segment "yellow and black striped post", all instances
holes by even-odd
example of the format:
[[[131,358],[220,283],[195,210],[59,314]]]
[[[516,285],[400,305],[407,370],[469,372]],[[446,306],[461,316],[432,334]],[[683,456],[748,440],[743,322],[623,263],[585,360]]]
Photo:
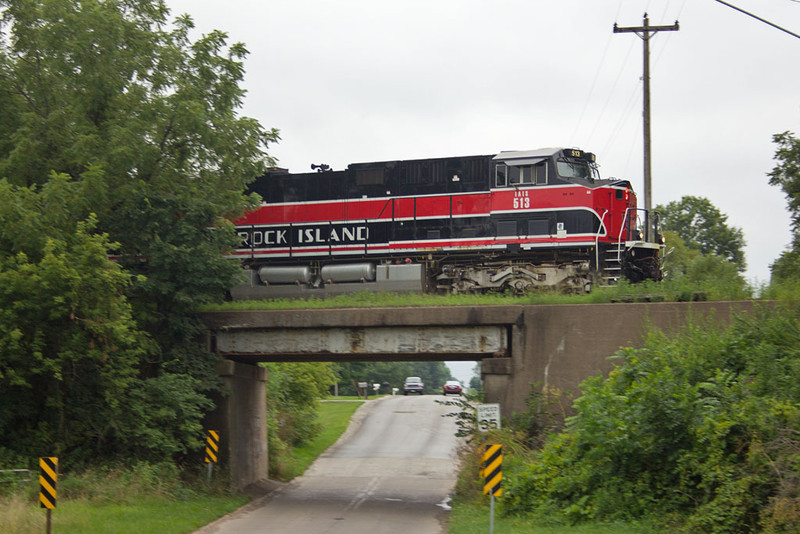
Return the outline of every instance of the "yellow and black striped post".
[[[40,494],[39,499],[41,508],[52,509],[56,509],[56,502],[57,464],[58,461],[56,457],[42,457],[39,459],[40,473]]]
[[[501,485],[502,477],[502,445],[496,444],[487,444],[483,452],[481,466],[482,464],[481,476],[484,476],[484,494],[498,497],[502,495],[502,489]]]
[[[219,439],[219,435],[218,431],[214,430],[208,430],[207,435],[205,453],[205,463],[218,463]]]
[[[502,489],[501,485],[502,477],[502,445],[496,444],[486,444],[482,450],[480,475],[484,480],[484,494],[490,495],[490,534],[494,534],[494,505],[495,497],[502,496]]]
[[[39,461],[40,471],[40,492],[39,497],[40,503],[40,507],[47,509],[46,533],[50,534],[51,530],[51,511],[56,508],[56,503],[57,495],[56,491],[57,479],[57,467],[58,461],[57,457],[40,457]]]
[[[212,475],[213,465],[218,462],[219,444],[219,433],[215,430],[207,430],[206,446],[205,451],[205,461],[207,465],[207,480],[210,485]]]

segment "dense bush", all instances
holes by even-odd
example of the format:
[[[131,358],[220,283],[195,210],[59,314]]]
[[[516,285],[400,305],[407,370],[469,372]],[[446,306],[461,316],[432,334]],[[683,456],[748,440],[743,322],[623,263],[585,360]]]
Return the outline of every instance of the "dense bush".
[[[270,469],[270,476],[281,479],[289,475],[283,470],[290,462],[289,457],[294,447],[304,444],[317,436],[322,426],[317,414],[318,400],[327,396],[329,387],[335,382],[333,364],[321,362],[294,362],[290,363],[268,363],[267,405],[268,440]]]
[[[596,376],[583,382],[583,394],[575,403],[577,415],[570,419],[566,431],[549,441],[525,471],[508,482],[506,512],[531,512],[546,518],[568,521],[629,519],[656,516],[670,519],[672,529],[694,532],[796,532],[800,525],[800,326],[797,309],[785,308],[778,310],[761,309],[754,317],[740,317],[724,333],[709,324],[693,324],[677,337],[652,333],[642,349],[623,349],[615,356],[619,363],[606,380]]]

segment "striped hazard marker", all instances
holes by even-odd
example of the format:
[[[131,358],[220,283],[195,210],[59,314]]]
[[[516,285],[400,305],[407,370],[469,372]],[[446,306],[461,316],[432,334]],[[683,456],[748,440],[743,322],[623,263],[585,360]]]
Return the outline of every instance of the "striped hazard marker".
[[[219,433],[214,430],[208,430],[207,435],[205,453],[205,463],[218,463],[219,443]]]
[[[482,471],[484,478],[484,494],[497,497],[502,496],[502,489],[501,485],[502,479],[502,445],[496,444],[488,444],[485,448],[482,457]]]
[[[41,457],[39,462],[40,470],[40,491],[39,495],[40,507],[51,510],[56,508],[56,497],[57,467],[58,459],[55,457]]]

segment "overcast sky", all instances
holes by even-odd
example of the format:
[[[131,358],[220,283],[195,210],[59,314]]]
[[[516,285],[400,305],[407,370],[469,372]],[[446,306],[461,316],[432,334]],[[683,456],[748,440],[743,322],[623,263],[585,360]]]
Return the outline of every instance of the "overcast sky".
[[[166,0],[174,15],[190,13],[200,34],[218,28],[249,48],[244,85],[248,92],[242,113],[281,131],[281,141],[269,149],[280,165],[298,173],[308,171],[311,163],[327,163],[337,170],[356,162],[484,154],[556,146],[576,147],[596,153],[602,176],[629,179],[643,201],[642,100],[642,41],[634,33],[612,33],[615,21],[622,27],[641,26],[646,11],[652,25],[680,24],[680,31],[659,33],[651,39],[653,202],[660,205],[690,195],[706,197],[727,216],[729,224],[744,230],[749,281],[767,282],[771,264],[790,242],[789,218],[783,193],[765,175],[775,167],[773,134],[789,130],[800,136],[800,40],[713,0],[227,0]],[[800,35],[800,2],[789,0],[729,0],[733,4]]]

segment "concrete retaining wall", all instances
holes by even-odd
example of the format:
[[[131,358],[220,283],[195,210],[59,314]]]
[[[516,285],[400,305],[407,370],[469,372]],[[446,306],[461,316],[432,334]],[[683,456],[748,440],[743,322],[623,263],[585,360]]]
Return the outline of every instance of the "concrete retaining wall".
[[[750,301],[736,302],[647,303],[541,306],[525,306],[521,311],[520,323],[513,330],[511,358],[505,363],[483,360],[482,370],[484,377],[487,401],[500,402],[504,416],[526,410],[525,401],[532,385],[558,397],[562,413],[568,414],[572,399],[578,395],[580,383],[590,376],[607,373],[614,367],[609,357],[623,347],[641,347],[648,331],[652,326],[667,332],[674,332],[692,318],[713,317],[720,327],[728,324],[735,313],[752,313],[757,303]]]

